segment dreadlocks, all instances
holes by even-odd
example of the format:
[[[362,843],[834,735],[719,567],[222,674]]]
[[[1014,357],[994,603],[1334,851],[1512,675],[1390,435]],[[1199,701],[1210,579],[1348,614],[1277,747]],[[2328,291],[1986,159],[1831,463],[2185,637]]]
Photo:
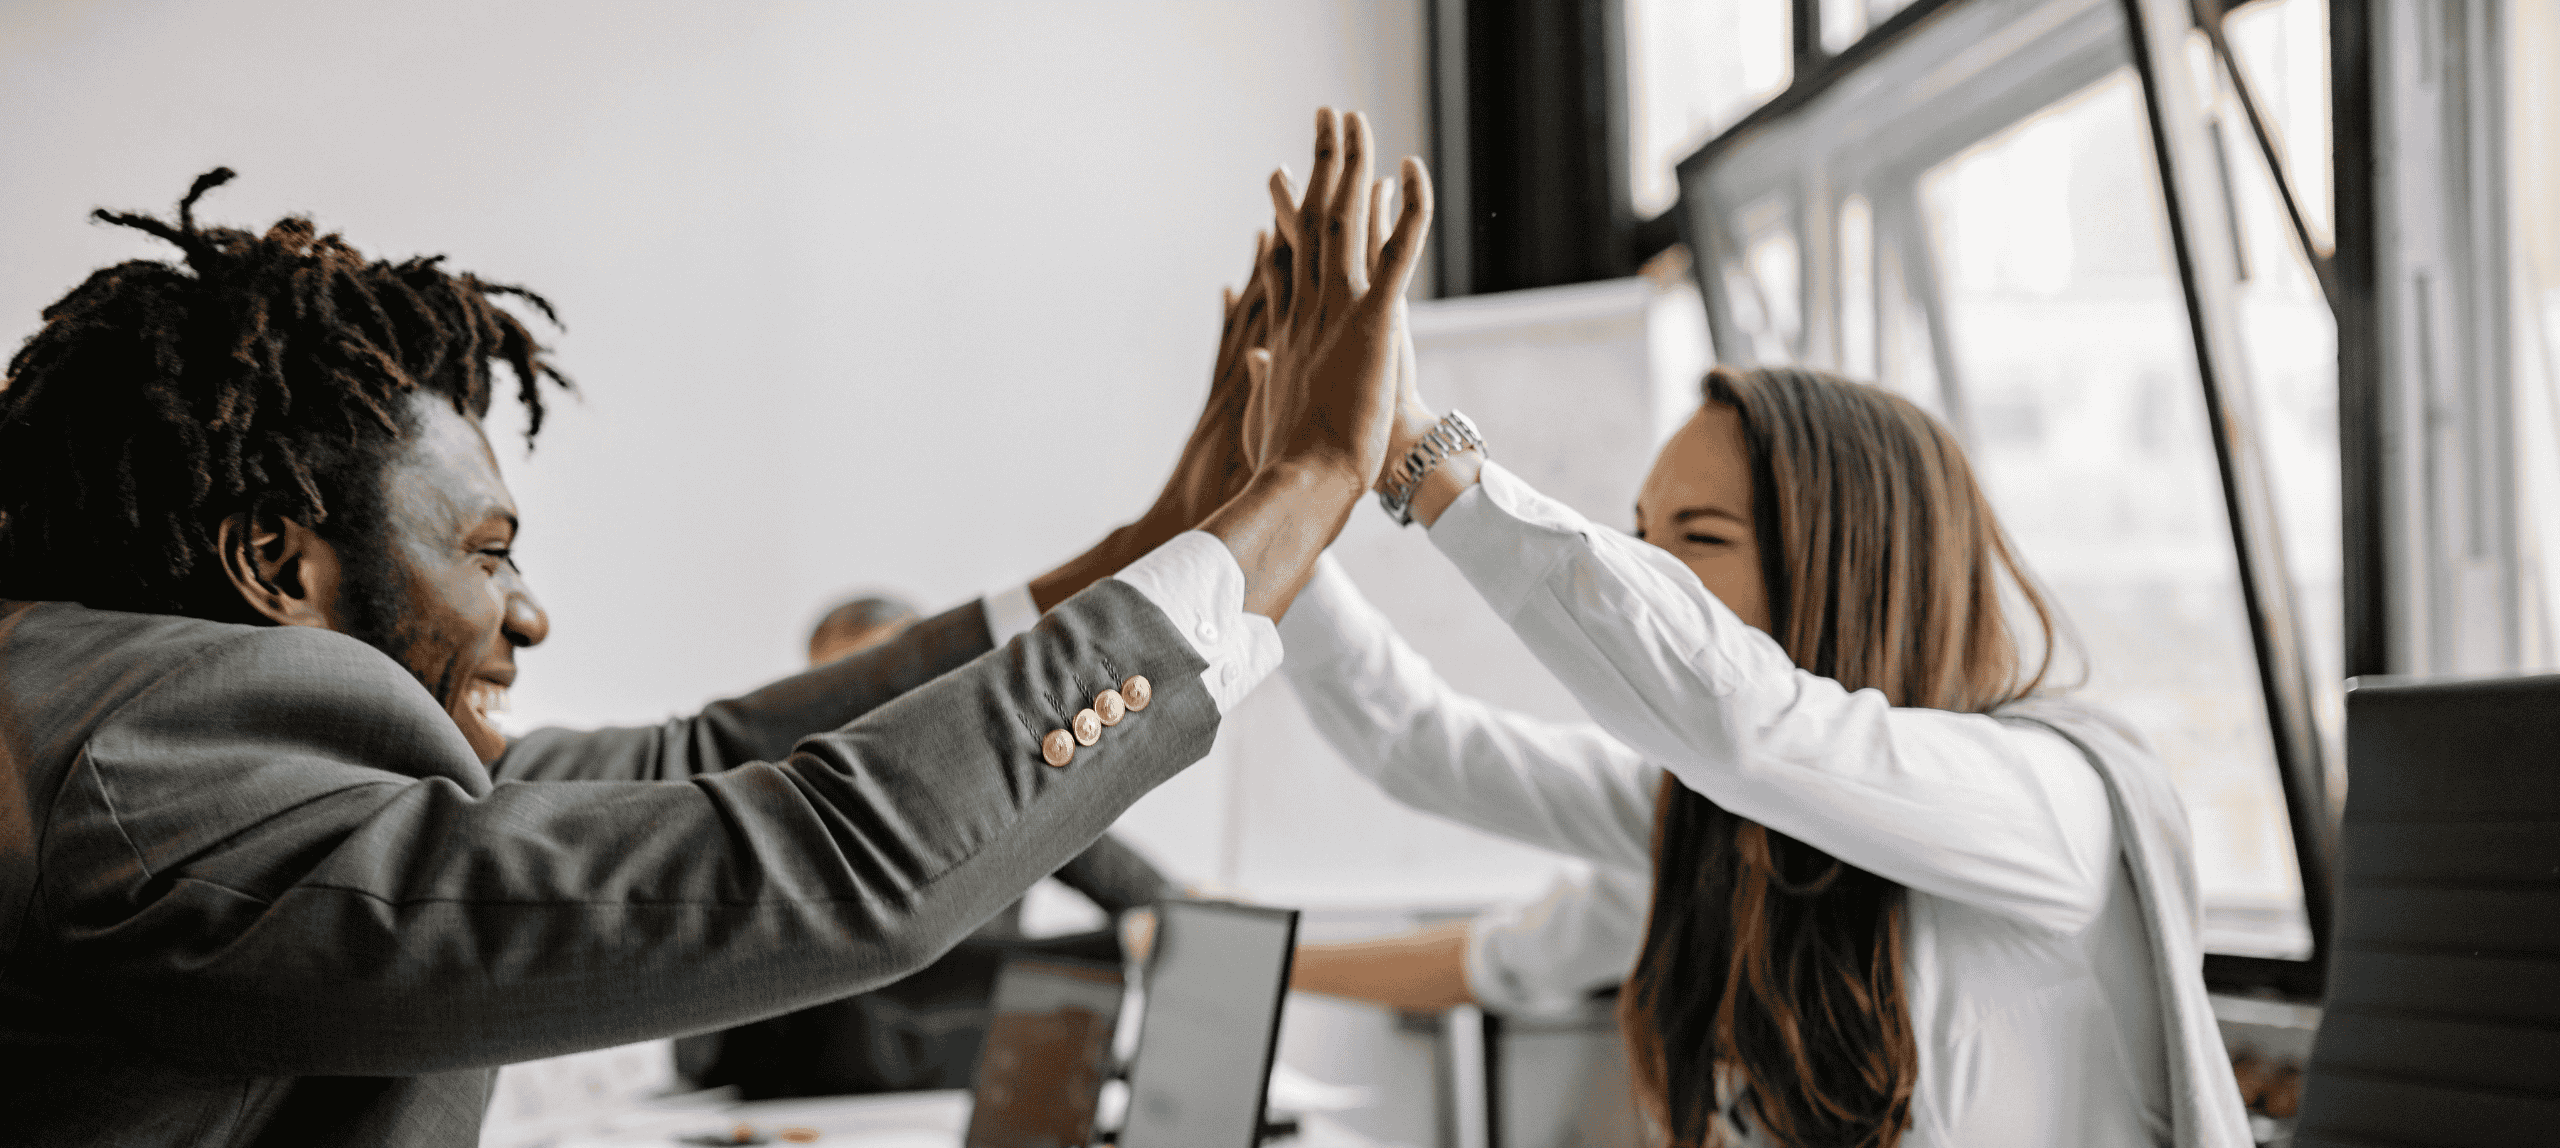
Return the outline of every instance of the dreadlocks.
[[[156,235],[184,252],[184,267],[137,259],[100,270],[42,313],[44,324],[10,360],[0,384],[0,599],[78,600],[92,607],[230,618],[240,610],[221,575],[214,528],[231,514],[300,521],[335,541],[358,536],[379,519],[381,473],[394,443],[411,432],[406,397],[431,392],[477,420],[490,408],[496,360],[510,367],[528,420],[528,445],[544,420],[541,378],[570,387],[520,320],[492,302],[501,295],[521,299],[558,326],[550,304],[532,291],[441,270],[441,256],[370,262],[335,234],[319,235],[308,218],[286,217],[262,234],[195,223],[194,203],[235,174],[219,167],[197,178],[178,205],[176,226],[150,216],[97,210],[95,219]]]

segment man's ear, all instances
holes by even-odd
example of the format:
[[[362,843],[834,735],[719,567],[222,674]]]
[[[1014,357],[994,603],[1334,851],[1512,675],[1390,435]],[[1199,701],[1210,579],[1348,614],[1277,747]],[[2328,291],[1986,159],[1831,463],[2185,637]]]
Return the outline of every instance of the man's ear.
[[[336,629],[341,567],[333,546],[309,527],[291,519],[254,515],[244,512],[228,516],[218,525],[216,542],[225,575],[251,612],[273,624]]]

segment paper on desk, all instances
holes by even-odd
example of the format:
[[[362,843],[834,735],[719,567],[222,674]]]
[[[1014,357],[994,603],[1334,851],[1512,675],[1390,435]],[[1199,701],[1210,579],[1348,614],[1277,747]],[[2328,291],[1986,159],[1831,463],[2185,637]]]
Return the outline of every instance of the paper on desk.
[[[1300,1114],[1343,1111],[1368,1107],[1376,1102],[1374,1090],[1368,1087],[1331,1084],[1317,1080],[1283,1063],[1275,1062],[1266,1095],[1266,1108],[1273,1113]],[[1098,1098],[1095,1126],[1104,1129],[1116,1129],[1123,1126],[1129,1098],[1129,1086],[1125,1081],[1115,1079],[1105,1083]]]
[[[1275,1111],[1299,1113],[1343,1111],[1368,1107],[1375,1103],[1375,1091],[1370,1087],[1325,1083],[1282,1063],[1275,1063],[1268,1089],[1268,1106]]]

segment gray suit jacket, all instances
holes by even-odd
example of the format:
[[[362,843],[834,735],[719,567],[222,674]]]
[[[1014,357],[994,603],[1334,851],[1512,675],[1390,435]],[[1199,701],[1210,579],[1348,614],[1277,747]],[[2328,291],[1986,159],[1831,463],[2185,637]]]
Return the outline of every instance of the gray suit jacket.
[[[530,734],[487,770],[418,681],[378,651],[336,633],[90,610],[70,603],[0,603],[0,1145],[474,1144],[496,1064],[740,1023],[862,991],[920,968],[1094,840],[1129,803],[1204,754],[1220,720],[1197,655],[1159,610],[1125,583],[1102,581],[993,653],[976,605],[919,624],[894,643],[653,728]],[[1131,673],[1148,675],[1156,697],[1059,770],[1041,762],[1038,737]]]

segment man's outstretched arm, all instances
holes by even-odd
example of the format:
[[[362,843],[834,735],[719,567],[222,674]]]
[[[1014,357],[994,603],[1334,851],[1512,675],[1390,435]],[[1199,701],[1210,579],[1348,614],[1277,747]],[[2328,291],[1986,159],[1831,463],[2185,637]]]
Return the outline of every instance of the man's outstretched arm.
[[[745,696],[714,703],[696,715],[647,726],[591,730],[541,729],[515,741],[490,771],[498,781],[676,780],[785,756],[801,738],[848,724],[882,703],[959,666],[1027,629],[1045,612],[1193,528],[1242,490],[1252,472],[1242,452],[1243,416],[1249,396],[1248,353],[1266,343],[1275,311],[1263,266],[1278,253],[1258,235],[1245,289],[1225,297],[1220,338],[1204,407],[1163,489],[1143,514],[1027,584],[926,619],[870,650],[774,682]]]
[[[407,1075],[494,1064],[747,1021],[865,990],[916,970],[1090,843],[1136,798],[1204,754],[1216,733],[1221,702],[1183,621],[1117,578],[1091,587],[1012,643],[774,761],[678,782],[486,785],[452,723],[397,665],[343,636],[288,627],[255,632],[195,658],[102,725],[76,785],[46,827],[43,950],[22,952],[59,989],[107,1011],[103,1025],[140,1056],[220,1070],[293,1075]],[[1060,759],[1043,744],[1100,692],[1143,676],[1147,703]],[[1207,589],[1240,615],[1242,580],[1219,547],[1196,534],[1149,569],[1214,559]]]

